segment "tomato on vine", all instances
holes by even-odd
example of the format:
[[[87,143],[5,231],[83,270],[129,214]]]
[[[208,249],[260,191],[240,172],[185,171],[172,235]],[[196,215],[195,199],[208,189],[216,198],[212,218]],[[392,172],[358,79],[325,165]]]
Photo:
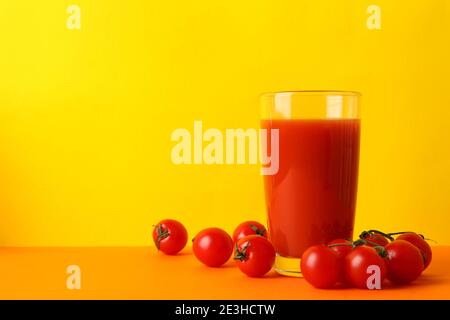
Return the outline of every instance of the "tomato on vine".
[[[394,283],[404,284],[409,283],[418,278],[424,269],[424,263],[422,255],[419,249],[410,242],[403,240],[395,240],[388,244],[385,248],[387,256],[387,268],[388,266],[387,278]]]
[[[399,235],[396,239],[399,240],[404,240],[410,242],[420,250],[423,256],[424,262],[424,269],[426,269],[429,265],[432,259],[432,251],[430,246],[426,241],[423,236],[412,232],[407,232]]]
[[[357,247],[350,252],[345,258],[344,268],[347,281],[352,285],[357,288],[368,289],[367,282],[369,276],[368,271],[369,266],[378,266],[380,270],[380,281],[382,282],[386,276],[387,270],[385,261],[374,247],[371,247],[364,245]]]
[[[334,287],[339,281],[343,272],[343,266],[337,253],[326,245],[316,245],[307,249],[303,254],[301,260],[301,272],[305,280],[307,280],[313,287],[325,289]]]

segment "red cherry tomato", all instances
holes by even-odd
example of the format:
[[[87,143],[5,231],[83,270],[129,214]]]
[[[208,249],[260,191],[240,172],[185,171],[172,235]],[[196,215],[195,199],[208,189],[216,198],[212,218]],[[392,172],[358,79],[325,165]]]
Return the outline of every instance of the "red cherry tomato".
[[[184,226],[179,222],[175,220],[170,219],[166,219],[161,221],[154,227],[152,236],[155,244],[158,250],[170,255],[176,254],[184,248],[187,242],[188,234]]]
[[[353,249],[352,242],[348,240],[344,239],[335,239],[328,243],[329,248],[335,252],[337,254],[340,261],[341,267],[342,265],[342,270],[344,270],[344,264],[345,258]],[[341,283],[345,283],[346,281],[345,275],[343,271],[342,273],[340,273],[338,282]]]
[[[317,288],[331,288],[337,284],[343,271],[341,263],[337,253],[325,245],[317,245],[309,248],[303,253],[301,260],[301,271],[304,278],[313,286]]]
[[[363,232],[360,236],[360,238],[365,240],[368,241],[367,246],[371,246],[372,247],[377,245],[380,246],[384,247],[385,246],[389,243],[389,240],[382,235],[378,233],[374,232]]]
[[[207,228],[198,233],[193,240],[193,252],[197,259],[204,264],[211,267],[219,267],[228,261],[233,251],[233,242],[230,236],[223,230],[219,228]]]
[[[432,251],[430,245],[424,240],[423,236],[420,235],[412,232],[408,233],[402,234],[395,239],[400,240],[404,240],[410,242],[420,250],[423,256],[424,260],[424,269],[426,269],[430,263],[432,259]]]
[[[355,248],[346,256],[344,265],[345,273],[348,282],[355,287],[367,289],[367,281],[370,274],[368,274],[368,267],[372,265],[377,265],[380,269],[380,280],[383,281],[386,276],[386,264],[384,260],[373,247],[363,245]]]
[[[385,247],[387,254],[387,265],[388,269],[387,278],[391,281],[395,283],[405,284],[413,281],[419,277],[424,268],[424,264],[422,255],[419,249],[408,241],[402,240],[394,240]]]
[[[271,270],[275,260],[275,251],[271,243],[266,238],[256,235],[251,235],[240,239],[236,244],[234,260],[236,260],[236,264],[241,271],[251,277],[261,277]]]
[[[233,240],[235,244],[239,239],[251,235],[259,235],[264,237],[267,238],[267,232],[265,226],[260,223],[256,221],[247,221],[242,223],[237,226],[233,233]]]

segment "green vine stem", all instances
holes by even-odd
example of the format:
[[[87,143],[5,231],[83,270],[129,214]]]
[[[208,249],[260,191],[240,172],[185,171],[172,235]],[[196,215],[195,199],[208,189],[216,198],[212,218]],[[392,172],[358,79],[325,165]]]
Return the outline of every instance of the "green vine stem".
[[[395,240],[394,239],[391,234],[385,233],[381,231],[377,230],[368,230],[370,231],[365,231],[369,234],[378,234],[390,240],[391,241]],[[365,232],[364,232],[359,236],[361,237]]]
[[[399,235],[409,233],[414,233],[416,232],[408,231],[404,231],[406,232],[401,232],[387,233],[392,236],[393,235]],[[438,242],[434,240],[429,238],[425,238],[422,234],[416,234],[419,236],[424,240],[428,241],[432,241],[432,242],[436,243]]]

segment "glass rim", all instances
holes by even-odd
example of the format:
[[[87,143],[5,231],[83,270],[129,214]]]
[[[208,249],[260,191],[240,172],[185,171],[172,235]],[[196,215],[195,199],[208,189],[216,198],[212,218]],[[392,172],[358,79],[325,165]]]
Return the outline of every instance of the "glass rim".
[[[347,90],[289,90],[286,91],[270,92],[263,93],[259,96],[264,97],[271,97],[279,95],[294,95],[315,96],[349,96],[358,97],[362,96],[361,92],[357,91]]]

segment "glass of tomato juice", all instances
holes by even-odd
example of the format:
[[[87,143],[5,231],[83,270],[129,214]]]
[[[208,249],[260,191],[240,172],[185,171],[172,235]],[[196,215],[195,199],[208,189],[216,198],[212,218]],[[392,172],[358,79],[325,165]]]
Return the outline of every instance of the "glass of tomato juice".
[[[360,93],[348,91],[312,91],[303,91],[267,93],[261,96],[261,128],[267,130],[269,140],[271,129],[278,129],[278,172],[264,176],[265,195],[268,220],[269,235],[277,254],[275,269],[280,274],[292,276],[301,276],[300,259],[304,251],[312,245],[325,244],[336,238],[351,239],[353,235],[357,190],[360,138]],[[270,141],[267,145],[268,153],[273,158]]]

